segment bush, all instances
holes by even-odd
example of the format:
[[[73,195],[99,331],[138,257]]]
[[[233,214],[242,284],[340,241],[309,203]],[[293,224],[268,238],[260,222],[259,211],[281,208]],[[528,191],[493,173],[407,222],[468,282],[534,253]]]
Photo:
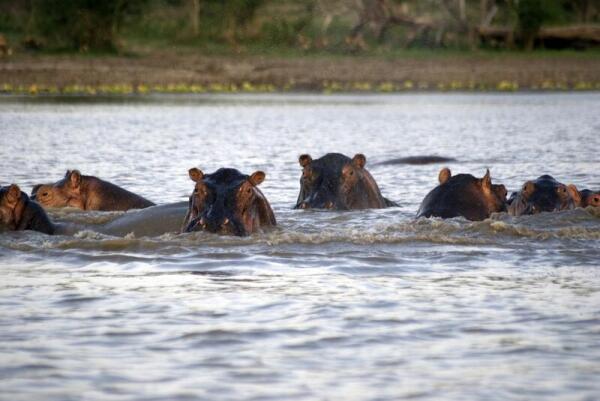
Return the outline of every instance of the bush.
[[[533,48],[535,37],[544,23],[557,19],[563,12],[560,5],[557,0],[519,0],[516,4],[516,10],[520,32],[523,38],[526,49],[530,50]]]
[[[115,35],[121,21],[126,13],[138,10],[144,0],[104,0],[100,1],[92,0],[32,0],[32,12],[36,33],[42,36],[46,43],[55,48],[62,48],[83,51],[93,50],[98,51],[116,51]]]

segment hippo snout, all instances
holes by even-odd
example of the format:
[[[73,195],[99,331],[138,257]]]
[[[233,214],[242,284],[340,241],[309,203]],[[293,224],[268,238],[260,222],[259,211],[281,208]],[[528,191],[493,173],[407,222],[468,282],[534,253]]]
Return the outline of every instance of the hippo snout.
[[[190,224],[186,227],[185,232],[203,231],[207,231],[212,233],[216,233],[225,234],[232,233],[236,231],[233,225],[231,220],[227,217],[220,219],[210,219],[205,216],[202,216],[190,222]]]

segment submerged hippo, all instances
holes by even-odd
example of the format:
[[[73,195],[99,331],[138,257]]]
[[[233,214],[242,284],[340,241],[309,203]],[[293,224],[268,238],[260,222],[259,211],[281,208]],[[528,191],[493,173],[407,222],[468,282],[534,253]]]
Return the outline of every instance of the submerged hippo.
[[[379,165],[396,165],[400,164],[415,165],[421,165],[443,163],[454,162],[458,160],[450,157],[437,156],[433,155],[424,155],[422,156],[412,156],[404,157],[388,160],[376,164]]]
[[[345,210],[375,208],[383,208],[398,205],[382,196],[376,181],[364,167],[366,163],[366,156],[357,153],[352,159],[342,154],[336,153],[329,153],[319,159],[313,160],[309,154],[299,156],[299,163],[303,170],[300,182],[300,191],[295,208],[305,209],[312,208],[320,208],[338,210]]]
[[[536,214],[542,212],[549,212],[567,210],[572,209],[576,206],[574,197],[567,186],[559,182],[549,175],[542,175],[535,180],[526,182],[519,191],[512,194],[508,202],[509,203],[508,210],[509,214],[516,216]]]
[[[42,232],[48,234],[54,234],[55,230],[55,225],[51,222],[43,208],[36,202],[30,199],[28,195],[20,190],[19,185],[14,184],[4,187],[0,187],[0,221],[11,230],[21,231],[24,230],[32,230]]]
[[[462,216],[469,220],[476,221],[483,220],[490,217],[491,213],[506,211],[506,188],[502,185],[492,184],[489,169],[483,178],[479,179],[469,174],[459,174],[453,177],[449,168],[443,168],[438,175],[439,185],[427,194],[420,206],[416,216],[450,218]]]
[[[570,183],[567,188],[568,191],[573,200],[574,206],[579,207],[585,208],[589,206],[594,207],[600,207],[600,191],[594,191],[587,189],[582,190],[578,190],[576,186]]]
[[[197,168],[193,168],[189,170],[189,178],[195,182],[194,190],[189,199],[188,212],[184,220],[182,232],[190,232],[200,230],[204,230],[214,233],[243,236],[251,234],[261,228],[275,226],[276,222],[274,214],[268,201],[258,187],[265,180],[265,172],[258,171],[249,176],[231,168],[222,168],[211,174],[205,174]]]
[[[73,207],[85,210],[116,211],[125,211],[131,209],[139,209],[154,206],[154,203],[138,195],[128,191],[116,185],[93,176],[83,176],[78,170],[66,171],[64,178],[52,184],[41,184],[34,186],[31,197],[45,207]]]
[[[187,210],[187,202],[181,202],[161,205],[143,209],[129,211],[104,224],[85,224],[69,222],[53,222],[42,207],[36,202],[30,199],[25,193],[20,191],[18,186],[14,184],[6,187],[0,187],[0,226],[11,231],[19,231],[28,230],[41,232],[46,234],[71,235],[83,230],[90,230],[105,234],[121,236],[133,234],[137,237],[161,235],[168,232],[178,232],[182,218]]]

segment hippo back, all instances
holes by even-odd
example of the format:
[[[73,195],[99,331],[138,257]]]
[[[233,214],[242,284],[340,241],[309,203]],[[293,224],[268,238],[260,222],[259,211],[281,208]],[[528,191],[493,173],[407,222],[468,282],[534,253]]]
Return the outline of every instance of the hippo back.
[[[494,212],[501,212],[506,210],[506,190],[503,185],[491,184],[491,178],[488,171],[482,180],[468,174],[459,174],[452,177],[449,169],[443,169],[440,173],[440,184],[426,195],[417,213],[417,217],[432,217],[451,218],[461,216],[473,221],[483,220],[487,218]]]
[[[85,210],[116,211],[125,211],[131,209],[139,209],[154,206],[154,203],[136,194],[109,182],[93,176],[84,176],[77,170],[67,171],[62,179],[52,184],[39,184],[34,186],[32,192],[32,198],[45,207],[73,207]]]

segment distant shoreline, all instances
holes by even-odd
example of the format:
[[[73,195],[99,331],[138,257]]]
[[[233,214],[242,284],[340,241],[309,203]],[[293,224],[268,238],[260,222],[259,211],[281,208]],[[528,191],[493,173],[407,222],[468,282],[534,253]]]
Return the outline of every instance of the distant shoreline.
[[[22,55],[0,58],[0,93],[30,95],[124,95],[158,93],[254,93],[289,92],[330,93],[369,93],[502,91],[600,91],[600,57],[586,54],[553,55],[517,54],[513,53],[505,55],[473,54],[442,56],[413,56],[390,58],[381,57],[333,56],[284,57],[252,55],[206,55],[190,52],[163,51],[141,56]]]

